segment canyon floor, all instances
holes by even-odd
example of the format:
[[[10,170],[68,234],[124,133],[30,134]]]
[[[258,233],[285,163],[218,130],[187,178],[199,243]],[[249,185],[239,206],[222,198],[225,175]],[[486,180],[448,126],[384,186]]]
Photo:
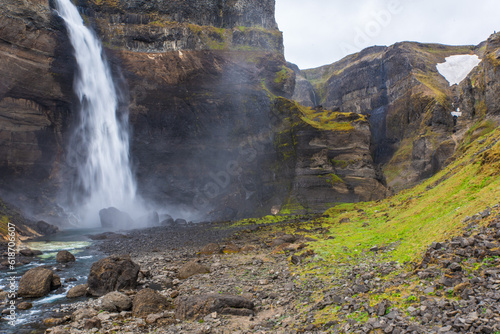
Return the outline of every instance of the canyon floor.
[[[397,242],[373,247],[342,257],[338,252],[336,262],[325,255],[325,244],[337,238],[338,223],[330,223],[326,216],[308,217],[278,217],[232,223],[189,225],[174,228],[155,228],[108,236],[97,245],[100,249],[110,254],[128,254],[141,268],[138,290],[145,288],[156,290],[171,302],[172,309],[142,317],[135,317],[129,311],[111,312],[99,311],[99,299],[88,299],[61,307],[64,323],[48,329],[48,333],[346,333],[499,333],[500,269],[500,214],[497,206],[485,210],[470,218],[461,232],[449,240],[431,243],[426,252],[415,261],[401,262],[392,260],[392,254],[399,246]],[[192,314],[192,319],[176,320],[175,308],[194,295],[238,296],[253,301],[253,313],[241,316],[217,312]],[[186,264],[194,261],[210,270],[184,279],[177,278],[180,269]],[[99,319],[99,328],[89,329],[89,319]],[[124,291],[129,295],[134,296],[137,291]],[[348,226],[352,222],[345,220],[340,224]]]

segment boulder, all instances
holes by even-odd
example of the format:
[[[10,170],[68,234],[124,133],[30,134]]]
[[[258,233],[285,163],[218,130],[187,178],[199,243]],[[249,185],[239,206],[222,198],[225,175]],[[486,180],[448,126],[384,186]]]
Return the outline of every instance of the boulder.
[[[137,293],[133,300],[133,306],[132,311],[135,316],[144,316],[161,312],[167,309],[171,306],[167,298],[161,295],[157,292],[153,290],[149,289],[143,289]]]
[[[216,243],[209,243],[202,248],[199,253],[201,255],[210,255],[217,254],[221,253],[221,247]]]
[[[180,225],[184,226],[187,225],[187,221],[185,219],[179,218],[175,220],[174,224],[176,225]]]
[[[175,221],[174,220],[170,215],[167,214],[162,216],[163,219],[160,224],[162,226],[169,226],[174,225]]]
[[[62,285],[60,276],[56,275],[58,274],[53,274],[51,282],[51,290],[54,290],[60,288]]]
[[[130,228],[134,226],[134,222],[130,216],[126,213],[119,210],[113,207],[108,208],[100,210],[99,213],[102,228],[121,229],[125,229]]]
[[[243,297],[230,295],[210,294],[185,297],[179,297],[176,301],[176,318],[181,320],[198,319],[214,312],[222,314],[228,314],[244,316],[253,315],[254,306],[253,302]]]
[[[114,255],[100,260],[92,264],[87,283],[88,283],[89,291],[92,296],[101,296],[109,292],[124,289],[132,289],[136,288],[139,271],[140,267],[131,260],[129,256],[120,256]]]
[[[36,228],[38,232],[39,232],[43,235],[50,235],[59,232],[59,228],[58,227],[47,223],[48,222],[42,221],[38,221],[36,224]]]
[[[48,294],[52,290],[57,289],[60,285],[60,278],[52,272],[52,270],[40,267],[39,267],[28,270],[22,277],[19,282],[18,294],[20,297],[31,298],[35,298],[42,297]]]
[[[185,279],[192,276],[200,274],[210,273],[210,269],[207,267],[195,261],[191,261],[182,266],[179,270],[177,276],[180,279]]]
[[[113,291],[99,298],[100,305],[102,310],[110,312],[116,312],[127,311],[132,308],[132,299],[126,295],[117,291]]]
[[[66,297],[69,298],[76,298],[81,297],[87,295],[88,291],[88,284],[80,284],[82,285],[78,285],[70,289],[67,293]]]
[[[25,249],[20,249],[19,252],[20,255],[28,257],[32,257],[36,255],[34,251],[28,248],[23,248]]]
[[[18,310],[27,310],[33,307],[32,303],[28,302],[22,302],[17,305]]]
[[[227,243],[229,244],[226,244],[223,250],[223,253],[226,254],[231,254],[238,253],[242,250],[238,246],[232,243]]]
[[[60,251],[59,251],[56,256],[56,262],[61,263],[75,262],[76,260],[74,255],[68,251],[64,250]]]

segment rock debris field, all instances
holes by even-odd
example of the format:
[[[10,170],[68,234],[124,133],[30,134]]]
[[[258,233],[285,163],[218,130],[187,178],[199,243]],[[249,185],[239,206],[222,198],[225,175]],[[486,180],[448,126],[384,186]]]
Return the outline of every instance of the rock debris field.
[[[500,329],[500,242],[500,220],[488,210],[471,218],[461,235],[446,241],[433,243],[417,262],[405,265],[384,260],[391,247],[373,247],[361,262],[347,263],[327,280],[309,275],[308,268],[319,260],[312,247],[317,240],[327,237],[323,228],[303,219],[268,225],[235,227],[228,224],[206,224],[169,228],[156,228],[119,233],[108,233],[96,236],[98,247],[112,256],[93,263],[87,284],[73,288],[68,294],[78,298],[56,310],[57,317],[45,319],[46,333],[336,333],[498,333]]]

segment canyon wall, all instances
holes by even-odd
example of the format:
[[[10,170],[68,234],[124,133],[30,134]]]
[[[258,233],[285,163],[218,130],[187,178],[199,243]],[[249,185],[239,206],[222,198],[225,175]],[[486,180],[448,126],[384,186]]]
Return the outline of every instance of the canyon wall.
[[[354,112],[369,116],[374,147],[374,156],[376,164],[381,166],[388,185],[395,191],[409,187],[437,172],[453,154],[458,146],[462,129],[470,125],[466,117],[461,117],[456,125],[451,114],[459,107],[459,93],[456,86],[451,88],[447,81],[437,72],[436,64],[444,62],[446,57],[453,55],[481,53],[481,48],[472,46],[451,46],[405,42],[388,47],[380,46],[368,48],[356,54],[348,56],[336,63],[318,68],[299,72],[297,82],[303,82],[295,87],[294,98],[306,105],[319,104],[326,108],[346,112]]]
[[[195,219],[231,219],[279,212],[286,213],[322,212],[328,206],[340,202],[376,199],[385,197],[385,187],[373,164],[369,126],[365,119],[354,115],[304,108],[291,100],[295,85],[295,71],[287,66],[283,54],[283,40],[274,18],[274,0],[217,0],[192,2],[180,1],[78,0],[77,5],[87,24],[91,25],[102,41],[117,82],[124,87],[131,123],[131,154],[141,194],[147,199],[179,216]],[[53,10],[53,2],[37,0],[22,1],[8,0],[0,15],[0,49],[10,60],[1,62],[0,117],[5,120],[0,131],[2,143],[2,190],[15,193],[14,200],[38,207],[33,214],[52,212],[47,217],[58,215],[49,205],[59,203],[56,194],[71,180],[74,169],[65,152],[78,107],[71,91],[75,64],[64,26]]]

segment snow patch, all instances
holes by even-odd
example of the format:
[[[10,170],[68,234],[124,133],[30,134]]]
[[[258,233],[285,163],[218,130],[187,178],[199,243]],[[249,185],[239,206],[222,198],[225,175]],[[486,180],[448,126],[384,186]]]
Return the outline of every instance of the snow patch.
[[[467,76],[481,61],[477,55],[456,55],[445,58],[445,63],[440,63],[436,65],[438,72],[449,82],[450,86],[457,84],[464,80]]]

